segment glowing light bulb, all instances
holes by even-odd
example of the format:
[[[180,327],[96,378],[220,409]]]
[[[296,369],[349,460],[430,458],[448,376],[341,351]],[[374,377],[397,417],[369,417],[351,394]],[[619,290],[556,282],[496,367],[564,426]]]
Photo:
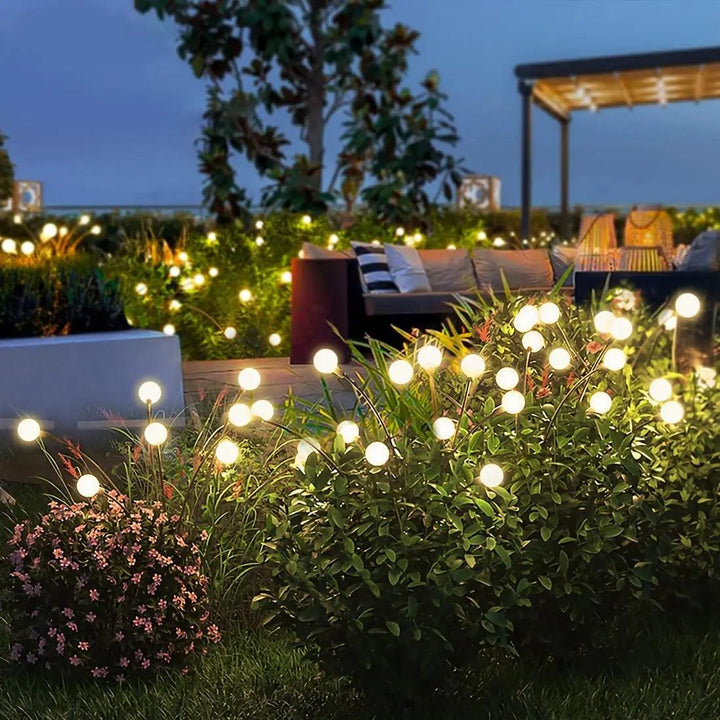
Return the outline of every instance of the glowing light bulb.
[[[373,466],[378,467],[385,465],[388,461],[390,456],[389,448],[382,442],[376,441],[367,446],[365,453],[365,457],[368,463]]]
[[[264,400],[258,400],[253,403],[251,407],[251,411],[253,415],[265,421],[270,421],[274,414],[274,407],[270,401],[262,399]]]
[[[0,246],[3,252],[11,254],[17,254],[17,243],[14,239],[4,238]]]
[[[483,241],[487,240],[487,235],[485,231],[479,231],[477,234],[477,238],[479,241]]]
[[[147,425],[144,431],[144,438],[151,446],[158,446],[166,442],[168,435],[167,429],[161,422],[153,421]]]
[[[172,299],[169,303],[168,307],[171,311],[175,311],[179,310],[182,306],[181,302],[176,299]]]
[[[100,226],[96,224],[91,227],[90,232],[91,234],[95,236],[99,236],[101,234],[102,230]]]
[[[538,313],[540,322],[548,325],[556,323],[560,317],[560,309],[557,304],[550,302],[546,302],[540,306]]]
[[[135,291],[138,295],[142,296],[146,295],[148,291],[148,287],[145,283],[141,282],[138,282],[135,287]]]
[[[236,443],[228,439],[221,439],[216,446],[215,454],[217,461],[224,465],[234,464],[238,460],[240,453],[240,448]]]
[[[493,247],[498,248],[504,247],[506,245],[506,241],[501,237],[495,237],[493,240]]]
[[[281,336],[277,333],[273,333],[269,336],[268,341],[271,346],[276,347],[280,345],[282,341],[282,340]]]
[[[202,273],[198,273],[194,275],[193,280],[194,284],[199,287],[205,284],[205,278]]]
[[[545,343],[543,336],[537,331],[533,330],[524,334],[522,338],[522,343],[523,347],[533,353],[539,352],[544,347]]]
[[[305,459],[310,455],[318,452],[319,448],[317,442],[312,439],[303,439],[298,442],[297,451],[297,455]]]
[[[539,321],[539,311],[535,306],[529,305],[524,305],[518,312],[513,321],[513,325],[518,332],[524,333],[530,331]]]
[[[35,249],[34,243],[30,241],[23,241],[20,247],[21,253],[27,256],[32,255]]]
[[[187,263],[189,260],[189,256],[187,252],[185,251],[181,251],[178,255],[178,260],[182,263]]]
[[[77,479],[76,488],[78,493],[84,497],[92,498],[100,491],[100,484],[98,478],[91,474],[83,474]]]
[[[612,403],[612,399],[610,395],[603,391],[597,391],[590,396],[589,400],[589,404],[592,411],[598,414],[605,414],[610,410]]]
[[[68,228],[65,226],[61,226],[58,231],[59,235],[61,238],[67,235],[68,233]]]
[[[388,368],[388,374],[390,379],[394,384],[403,386],[408,384],[413,379],[414,371],[412,364],[405,360],[401,359],[393,362]]]
[[[162,390],[159,384],[154,381],[145,381],[138,387],[138,396],[141,401],[146,404],[149,403],[156,404],[161,398],[162,394]]]
[[[669,424],[675,424],[681,421],[684,417],[685,412],[682,404],[676,401],[671,400],[664,403],[660,406],[660,416],[663,421]]]
[[[476,379],[485,371],[486,365],[484,360],[479,354],[471,353],[462,358],[460,365],[461,370],[469,379]]]
[[[672,395],[672,385],[666,378],[657,378],[650,383],[648,393],[652,400],[659,403],[670,399]]]
[[[422,368],[428,372],[432,372],[440,366],[442,362],[443,356],[441,349],[434,345],[424,345],[417,351],[417,363]]]
[[[79,225],[84,226],[89,224],[91,220],[90,216],[86,214],[84,214],[80,216],[79,221]]]
[[[700,312],[701,306],[700,299],[694,293],[686,292],[678,296],[675,302],[675,311],[679,316],[687,319],[695,317]]]
[[[595,329],[602,334],[608,334],[615,319],[615,315],[607,309],[596,314],[593,319]]]
[[[325,348],[316,352],[313,358],[313,365],[318,372],[322,374],[330,374],[336,371],[338,367],[338,355],[331,349]]]
[[[358,439],[360,432],[359,426],[353,421],[346,420],[339,423],[336,430],[337,434],[341,436],[346,443],[351,443]]]
[[[455,244],[451,243],[447,245],[447,249],[450,250],[456,250],[457,248]]]
[[[605,368],[612,371],[619,371],[624,367],[627,361],[627,358],[623,350],[616,348],[614,348],[607,350],[603,357],[602,363]]]
[[[165,335],[171,336],[175,334],[176,333],[176,329],[174,325],[170,323],[164,325],[162,330]]]
[[[208,271],[208,275],[213,278],[217,277],[219,275],[219,271],[217,267],[210,267]]]
[[[21,224],[23,220],[21,214],[15,214],[13,217],[13,223],[16,224]]]
[[[339,236],[335,233],[331,233],[328,239],[328,242],[331,247],[335,246],[339,241]]]
[[[624,317],[615,317],[611,323],[609,332],[612,337],[617,340],[626,340],[631,336],[633,329],[631,321]]]
[[[481,468],[479,475],[479,479],[481,483],[488,487],[496,487],[500,485],[504,478],[504,473],[501,467],[494,463],[488,463]]]
[[[254,368],[248,367],[240,371],[238,375],[238,383],[241,388],[246,391],[251,391],[256,389],[260,386],[261,380],[261,374]]]
[[[211,231],[207,235],[207,240],[209,243],[213,243],[217,242],[217,235],[216,233]]]
[[[446,440],[451,438],[455,435],[456,429],[456,425],[455,421],[447,417],[440,417],[435,419],[432,426],[434,435],[441,440]]]
[[[42,228],[40,234],[40,238],[42,242],[46,242],[52,239],[58,235],[58,229],[56,225],[52,223],[46,223]]]
[[[257,236],[255,240],[255,243],[257,247],[262,247],[265,243],[265,239],[261,236]]]
[[[501,405],[504,411],[510,414],[518,414],[525,408],[525,399],[522,393],[516,390],[511,390],[503,394]]]
[[[395,235],[398,237],[401,237],[405,235],[405,229],[402,227],[397,227],[395,231]]]
[[[255,228],[258,230],[262,230],[264,226],[264,223],[262,219],[258,219],[255,223]]]
[[[677,325],[677,317],[674,311],[669,308],[665,308],[660,314],[658,318],[658,323],[663,326],[665,330],[670,331],[674,330]]]
[[[292,273],[288,270],[287,270],[282,273],[280,278],[282,283],[285,284],[290,284],[292,280]]]
[[[239,298],[241,302],[246,303],[250,302],[253,298],[253,294],[249,289],[245,288],[239,292]]]
[[[251,407],[244,403],[235,403],[228,409],[228,421],[233,425],[237,427],[243,427],[247,425],[252,421],[253,415]]]
[[[301,221],[303,225],[308,226],[312,223],[312,219],[311,216],[306,214],[302,217]]]
[[[498,386],[499,387],[504,390],[511,390],[516,387],[519,382],[519,376],[516,370],[510,367],[503,367],[496,374],[495,379]]]
[[[25,418],[18,423],[16,430],[18,437],[25,442],[31,442],[36,440],[40,437],[41,431],[41,427],[37,420],[30,418]]]
[[[175,277],[173,278],[179,277],[181,273],[181,269],[177,266],[171,266],[169,270],[169,273],[170,277]]]
[[[552,368],[556,370],[563,370],[569,367],[571,360],[571,354],[564,348],[555,348],[549,353],[548,360]]]
[[[237,336],[237,329],[232,326],[227,326],[223,331],[224,336],[229,340],[234,340]]]

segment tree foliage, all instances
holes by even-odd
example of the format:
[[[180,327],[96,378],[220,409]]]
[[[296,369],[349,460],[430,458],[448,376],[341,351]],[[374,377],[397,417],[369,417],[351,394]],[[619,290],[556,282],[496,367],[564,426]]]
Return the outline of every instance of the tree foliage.
[[[205,200],[219,217],[226,219],[246,214],[249,203],[248,194],[238,184],[231,160],[236,154],[244,157],[268,183],[260,198],[263,206],[305,212],[321,212],[340,198],[350,210],[359,197],[382,217],[398,219],[420,215],[429,205],[428,185],[437,181],[448,199],[459,180],[458,161],[444,149],[456,145],[458,138],[451,115],[443,107],[445,96],[440,92],[437,73],[429,73],[416,93],[404,85],[410,55],[414,53],[419,33],[401,24],[386,29],[380,20],[386,0],[134,0],[139,12],[155,11],[160,19],[171,18],[180,27],[178,54],[190,64],[197,77],[208,80],[207,103],[199,149],[200,167],[206,177]],[[325,148],[329,126],[342,119],[341,150],[332,170]],[[274,123],[283,112],[297,131],[305,151],[291,156],[291,138]]]
[[[14,177],[14,166],[5,147],[6,136],[0,133],[0,202],[4,202],[13,195]]]

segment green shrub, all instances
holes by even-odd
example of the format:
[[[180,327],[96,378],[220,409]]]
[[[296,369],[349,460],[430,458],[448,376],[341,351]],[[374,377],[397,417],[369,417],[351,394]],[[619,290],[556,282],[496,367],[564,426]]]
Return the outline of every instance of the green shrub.
[[[349,676],[384,704],[408,710],[476,654],[490,649],[562,653],[610,630],[617,619],[678,596],[688,575],[707,589],[717,574],[718,496],[712,478],[720,460],[720,433],[711,419],[720,393],[672,372],[667,332],[645,310],[627,311],[634,302],[623,292],[612,303],[612,312],[632,319],[633,336],[624,343],[594,330],[591,312],[556,300],[561,320],[539,326],[546,348],[528,353],[513,325],[527,299],[461,304],[458,325],[423,338],[410,337],[401,353],[374,341],[352,347],[360,372],[346,379],[359,400],[350,416],[333,405],[331,392],[321,406],[290,409],[289,430],[306,441],[298,447],[295,489],[278,497],[269,522],[264,561],[277,583],[255,599],[272,626],[290,630],[332,670]],[[659,421],[657,404],[648,397],[648,380],[662,376],[671,379],[674,396],[688,409],[685,423],[675,425]],[[505,412],[495,375],[503,366],[517,370],[521,413]],[[414,379],[406,386],[391,382],[388,367],[400,357],[414,363]],[[424,344],[442,350],[445,360],[436,371],[417,368]],[[488,369],[475,380],[463,374],[461,360],[472,352],[480,354]],[[548,350],[562,347],[571,353],[570,368],[560,371],[548,365]],[[618,372],[603,368],[605,351],[623,349],[628,363]],[[360,441],[346,442],[335,427],[349,416],[359,425]],[[383,443],[389,461],[374,468],[364,454],[372,442]],[[592,411],[589,398],[606,391],[612,401],[608,412]],[[453,431],[448,439],[437,438],[433,422],[442,416]],[[483,480],[491,463],[505,471],[499,486]],[[707,467],[688,481],[690,468],[702,463]]]

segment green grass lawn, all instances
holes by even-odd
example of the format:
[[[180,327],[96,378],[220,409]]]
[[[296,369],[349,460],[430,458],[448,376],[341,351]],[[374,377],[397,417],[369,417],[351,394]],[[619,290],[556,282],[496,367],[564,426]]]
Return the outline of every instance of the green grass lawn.
[[[705,720],[720,718],[720,634],[715,617],[690,625],[667,615],[653,624],[654,629],[623,645],[627,650],[591,655],[566,663],[532,663],[508,659],[473,669],[457,680],[456,688],[414,717],[448,720],[464,718],[571,720],[646,720],[674,718]],[[366,709],[347,682],[329,679],[281,639],[272,639],[259,632],[235,635],[210,652],[189,678],[173,673],[120,686],[64,681],[25,673],[0,665],[0,719],[5,720],[134,720],[145,717],[152,720],[295,719],[321,720],[386,717]]]

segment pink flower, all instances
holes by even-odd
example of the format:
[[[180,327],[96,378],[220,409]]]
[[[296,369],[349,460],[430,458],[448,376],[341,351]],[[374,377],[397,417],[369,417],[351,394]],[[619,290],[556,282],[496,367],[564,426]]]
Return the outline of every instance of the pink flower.
[[[62,613],[65,617],[70,618],[74,617],[74,611],[70,608],[65,608],[62,612]]]
[[[91,589],[89,592],[90,599],[93,601],[98,601],[100,597],[99,592],[95,589]]]
[[[81,659],[76,655],[72,655],[69,659],[70,664],[73,666],[77,666],[81,664]]]
[[[78,643],[78,648],[83,651],[88,651],[90,646],[91,645],[87,642],[82,641]]]
[[[120,631],[115,634],[115,639],[119,642],[121,642],[124,638],[124,633]]]
[[[91,612],[86,614],[86,619],[89,623],[93,623],[96,619],[97,616],[93,613]]]
[[[151,664],[149,659],[146,659],[142,661],[141,666],[144,670],[146,670],[150,667],[150,663]]]
[[[120,658],[119,663],[120,667],[125,668],[129,666],[130,662],[128,658],[124,656]]]
[[[108,669],[105,667],[96,667],[90,672],[94,678],[105,678],[108,674]]]

